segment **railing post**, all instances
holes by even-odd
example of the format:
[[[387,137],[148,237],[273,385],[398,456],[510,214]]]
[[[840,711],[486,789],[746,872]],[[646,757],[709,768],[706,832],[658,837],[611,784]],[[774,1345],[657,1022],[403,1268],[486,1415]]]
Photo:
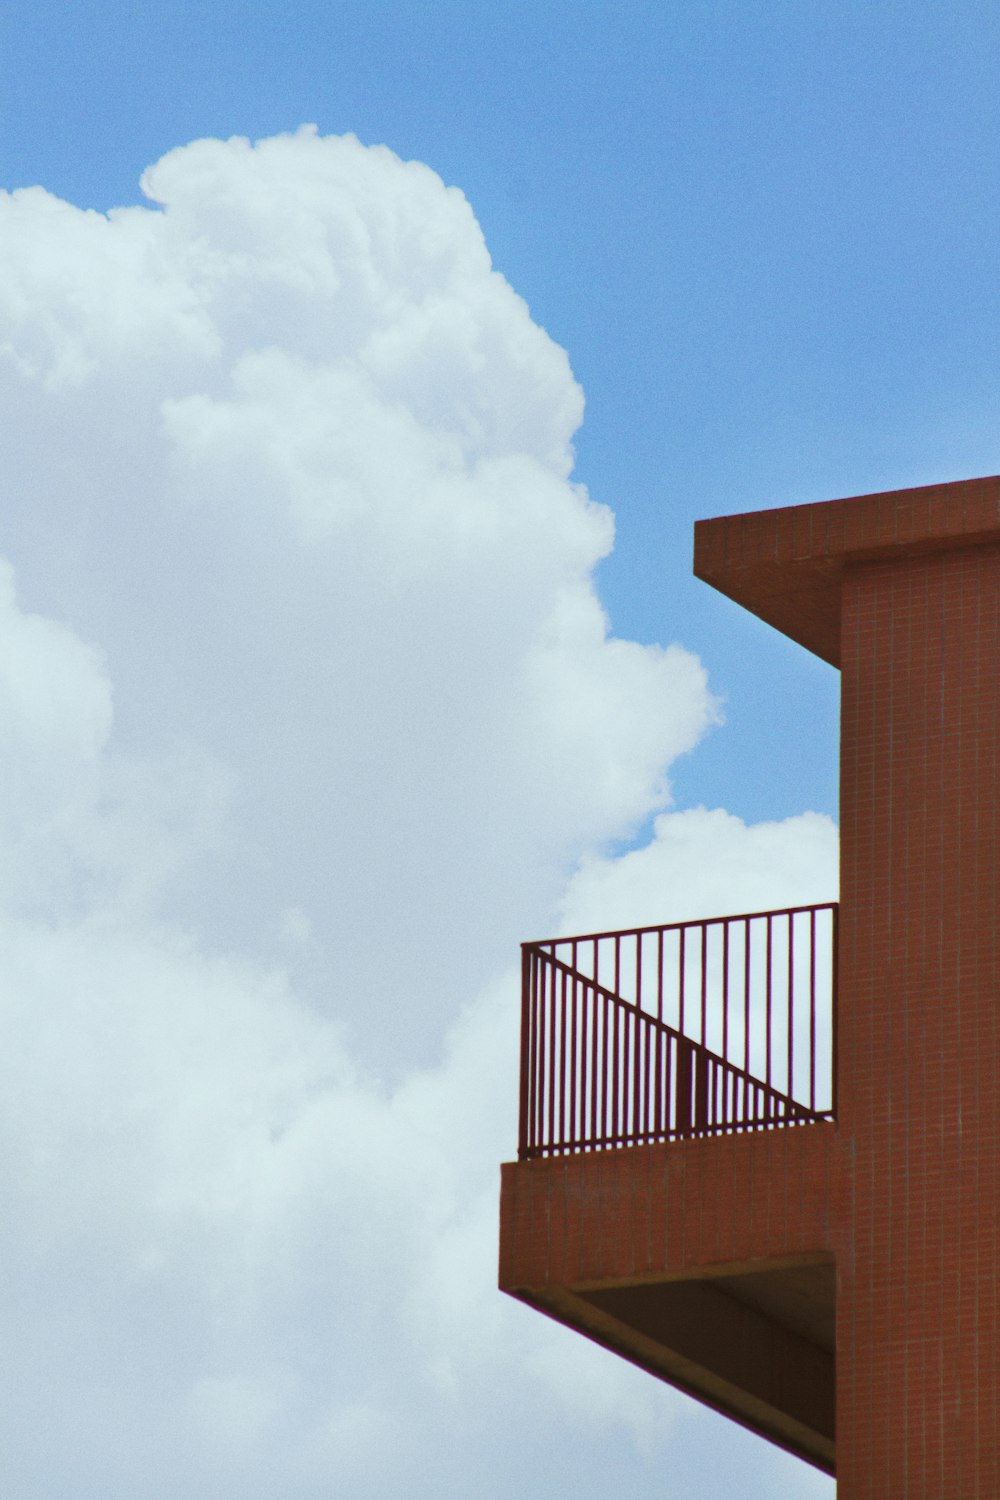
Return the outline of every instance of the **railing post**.
[[[706,1132],[711,1123],[710,1096],[711,1079],[709,1054],[703,1047],[687,1038],[678,1037],[676,1042],[677,1072],[675,1131],[679,1136]]]
[[[693,1124],[693,1089],[694,1045],[686,1038],[678,1036],[675,1043],[676,1067],[676,1088],[675,1133],[679,1135],[689,1132]]]
[[[694,1052],[694,1100],[693,1125],[696,1132],[704,1132],[710,1124],[709,1098],[710,1090],[710,1059],[707,1052],[699,1048]]]
[[[519,1123],[518,1158],[523,1161],[529,1154],[529,1072],[531,1013],[530,986],[531,972],[531,960],[527,943],[521,945],[521,1013],[520,1058]]]
[[[831,1097],[830,1106],[832,1114],[836,1117],[838,1106],[838,1053],[839,973],[839,904],[832,907],[832,930],[831,935],[832,947],[831,1044],[832,1048],[831,1085]]]

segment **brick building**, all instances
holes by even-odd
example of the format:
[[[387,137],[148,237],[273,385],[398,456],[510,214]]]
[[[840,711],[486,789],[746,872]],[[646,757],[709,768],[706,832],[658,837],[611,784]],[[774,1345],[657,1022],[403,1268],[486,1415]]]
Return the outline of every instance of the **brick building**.
[[[695,574],[841,670],[841,904],[525,945],[519,1160],[503,1167],[500,1286],[833,1475],[842,1500],[973,1500],[1000,1496],[1000,1060],[997,827],[1000,798],[1000,479],[990,478],[715,519],[695,526]]]

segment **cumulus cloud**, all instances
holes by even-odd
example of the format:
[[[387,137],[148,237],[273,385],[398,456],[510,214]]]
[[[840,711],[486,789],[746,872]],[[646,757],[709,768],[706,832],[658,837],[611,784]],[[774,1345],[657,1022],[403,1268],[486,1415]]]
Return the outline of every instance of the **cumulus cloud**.
[[[830,867],[832,832],[820,819],[753,831],[718,813],[665,813],[648,848],[614,859],[605,851],[669,804],[669,766],[716,718],[703,666],[687,652],[614,639],[591,582],[613,541],[612,519],[570,476],[583,399],[565,358],[494,270],[468,202],[423,165],[309,130],[259,143],[204,141],[171,152],[142,178],[149,206],[85,213],[35,188],[0,196],[0,413],[9,434],[0,580],[0,982],[8,1041],[1,1061],[6,1446],[13,1495],[210,1492],[220,1496],[503,1495],[551,1466],[582,1495],[647,1472],[677,1404],[662,1388],[494,1293],[495,1165],[515,1141],[516,1007],[510,961],[517,938],[602,908],[601,925],[690,895],[700,850],[710,850],[709,910],[763,865],[789,883]]]
[[[708,810],[703,807],[658,815],[647,844],[614,857],[591,851],[583,856],[560,901],[561,929],[567,933],[606,930],[821,903],[838,899],[839,845],[836,827],[827,816],[810,812],[778,822],[750,825],[721,809]]]
[[[184,740],[232,776],[232,843],[211,874],[171,892],[177,916],[217,938],[286,960],[266,944],[291,906],[310,922],[315,996],[375,1017],[387,1044],[433,1034],[453,1005],[467,965],[503,963],[510,934],[557,897],[564,871],[582,847],[621,836],[667,799],[666,763],[695,742],[714,712],[700,664],[677,646],[663,651],[612,639],[590,575],[613,541],[611,516],[568,477],[583,400],[565,358],[491,264],[468,203],[424,166],[308,131],[258,144],[204,141],[171,153],[142,179],[159,206],[85,215],[35,189],[2,199],[9,256],[0,293],[0,386],[20,439],[9,482],[8,546],[28,601],[102,646],[117,696],[117,744],[147,757]],[[377,962],[369,934],[380,917]],[[400,1017],[401,981],[411,1000]]]

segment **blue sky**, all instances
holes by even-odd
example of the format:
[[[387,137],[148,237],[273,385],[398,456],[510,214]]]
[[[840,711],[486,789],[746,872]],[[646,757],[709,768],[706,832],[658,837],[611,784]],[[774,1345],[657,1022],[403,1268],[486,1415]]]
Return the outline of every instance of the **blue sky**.
[[[616,630],[646,639],[679,638],[709,657],[731,730],[676,773],[685,801],[719,800],[750,817],[781,816],[806,805],[835,810],[834,676],[709,596],[689,579],[688,538],[694,517],[991,472],[995,415],[998,17],[989,4],[669,4],[475,4],[177,5],[156,6],[43,4],[8,14],[2,39],[3,175],[7,187],[39,182],[78,205],[102,208],[135,200],[137,173],[171,146],[204,135],[267,135],[309,121],[425,162],[470,197],[495,263],[570,357],[587,396],[587,420],[577,440],[578,476],[617,513],[618,542],[600,577]],[[783,699],[823,732],[793,746],[771,709],[777,677]]]
[[[827,1482],[560,1335],[491,1292],[496,1160],[512,1151],[515,942],[561,923],[624,924],[828,897],[835,870],[837,675],[690,577],[695,518],[995,472],[1000,17],[987,4],[596,3],[60,4],[43,1],[0,20],[0,187],[52,194],[7,200],[0,230],[0,343],[8,493],[0,518],[7,639],[9,836],[18,861],[0,896],[17,1000],[9,1130],[40,1147],[38,1173],[7,1182],[23,1207],[5,1254],[19,1266],[13,1342],[33,1371],[17,1394],[19,1499],[63,1493],[174,1493],[378,1497],[392,1493],[522,1495],[546,1471],[589,1493],[712,1495],[829,1495]],[[195,140],[284,136],[306,123],[427,166],[440,180],[300,135],[245,157],[237,148],[175,153]],[[366,301],[358,365],[325,358],[323,340],[355,337],[338,285]],[[52,1447],[30,1441],[52,1389],[65,1400],[66,1434]],[[461,190],[512,293],[488,277],[471,216],[440,184]],[[414,265],[440,295],[439,322],[423,326]],[[80,215],[146,202],[144,215],[95,220]],[[327,212],[315,194],[333,181],[349,208]]]

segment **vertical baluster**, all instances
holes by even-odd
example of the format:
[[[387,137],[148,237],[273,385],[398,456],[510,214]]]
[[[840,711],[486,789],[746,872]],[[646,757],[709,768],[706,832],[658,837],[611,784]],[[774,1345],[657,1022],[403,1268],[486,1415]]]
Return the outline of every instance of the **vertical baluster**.
[[[656,1030],[654,1115],[656,1132],[658,1136],[669,1123],[664,1110],[664,1081],[663,1077],[664,1057],[663,1035],[659,1025]],[[663,1015],[664,943],[664,934],[662,928],[657,933],[657,1020],[662,1023]]]
[[[599,1015],[597,990],[592,986],[588,986],[589,998],[591,1046],[590,1085],[590,1102],[589,1143],[592,1149],[598,1137],[598,1103],[600,1086],[599,1051]]]
[[[630,1102],[632,1075],[630,1071],[631,1049],[633,1025],[633,1012],[621,1006],[616,1006],[616,1011],[620,1010],[623,1038],[621,1065],[620,1098],[620,1110],[621,1114],[619,1130],[623,1144],[629,1144]]]
[[[532,1144],[530,1126],[530,1064],[532,1047],[531,1038],[531,955],[526,946],[522,945],[521,954],[521,1019],[519,1065],[519,1096],[518,1157],[522,1160],[528,1156]]]
[[[567,1081],[568,976],[564,969],[560,975],[559,1024],[558,1119],[558,1140],[564,1148],[566,1137],[566,1103]]]
[[[839,988],[839,905],[834,905],[831,910],[832,920],[832,983],[831,1006],[831,1037],[832,1055],[831,1078],[831,1111],[836,1114],[838,1107],[838,1073],[839,1061],[838,1038]]]
[[[555,1113],[556,1101],[556,1032],[558,971],[553,964],[549,966],[548,1003],[549,1036],[548,1047],[547,1084],[548,1114],[548,1145],[551,1151],[555,1139],[556,1123]]]
[[[545,1004],[544,1000],[547,969],[545,954],[537,953],[534,960],[533,995],[534,1022],[533,1031],[535,1054],[535,1063],[533,1079],[534,1103],[534,1134],[536,1151],[540,1151],[544,1145],[544,1118],[543,1114],[544,1082]]]
[[[664,1124],[666,1139],[670,1139],[676,1133],[677,1119],[677,1082],[676,1073],[677,1053],[675,1035],[671,1033],[665,1038],[664,1047],[666,1055],[664,1081],[665,1101]]]
[[[612,1031],[611,1099],[611,1140],[613,1144],[617,1142],[619,1127],[620,1069],[621,1051],[621,1025],[620,1008],[617,1003],[611,1001]]]
[[[584,1148],[587,1138],[587,1102],[593,1087],[592,1078],[588,1077],[589,1030],[588,984],[582,974],[579,979],[580,993],[580,1074],[578,1094],[578,1108],[580,1149]]]
[[[635,1031],[633,1109],[633,1131],[635,1140],[644,1139],[648,1116],[648,1091],[642,1088],[648,1063],[648,1039],[642,1017],[642,952],[643,934],[639,932],[635,934],[636,954],[636,992],[635,1001],[637,1010]]]
[[[772,948],[774,944],[774,936],[772,936],[772,912],[768,912],[768,939],[765,950],[766,970],[766,1010],[765,1043],[766,1050],[765,1057],[765,1083],[771,1089],[771,982]]]
[[[708,960],[707,954],[708,932],[708,923],[701,923],[701,964],[700,987],[700,1041],[703,1046],[707,1044],[706,1026],[707,1022],[707,982]]]
[[[577,1122],[578,1072],[578,995],[577,944],[575,940],[571,947],[571,961],[572,975],[571,982],[569,1055],[568,1141],[571,1150],[575,1150],[578,1137]]]
[[[809,912],[810,926],[809,942],[810,946],[810,973],[809,982],[810,1004],[809,1039],[809,1097],[810,1109],[815,1111],[816,1107],[816,910],[814,906]]]
[[[601,1027],[596,986],[591,986],[591,1150],[598,1138],[598,1110],[600,1106],[601,1078],[600,1057],[600,1035]],[[594,980],[597,981],[597,940],[591,957],[594,964]]]
[[[794,1064],[793,1057],[794,1007],[794,934],[795,920],[793,914],[788,915],[788,982],[787,1003],[788,1015],[786,1095],[790,1098],[794,1095]]]
[[[729,1062],[729,937],[730,923],[727,919],[723,924],[722,986],[722,1041],[721,1052],[724,1059]]]
[[[537,1142],[540,1149],[547,1149],[546,1127],[547,1052],[548,1030],[548,992],[550,968],[547,953],[539,956],[537,975],[538,992],[537,1005],[538,1012],[536,1094],[538,1119],[537,1128]]]
[[[743,1068],[746,1073],[750,1072],[751,999],[751,938],[752,928],[749,918],[744,918],[745,944],[744,995],[744,1057]]]
[[[663,1022],[663,994],[664,972],[664,932],[662,928],[657,932],[657,994],[656,1013],[658,1021]]]
[[[601,993],[602,1017],[602,1059],[600,1137],[602,1144],[606,1144],[608,1139],[608,1117],[610,1051],[609,1038],[610,1022],[609,1003],[607,991],[602,988]]]
[[[648,1022],[643,1022],[644,1043],[643,1104],[643,1138],[649,1140],[652,1124],[652,1093],[654,1085],[653,1062],[653,1052],[655,1039],[658,1035],[658,1028],[653,1026]]]
[[[621,1043],[624,1030],[624,1043],[627,1048],[628,1041],[627,1012],[623,1018],[620,1008],[616,1003],[613,1008],[615,1019],[614,1042],[614,1106],[612,1110],[613,1134],[616,1140],[624,1136],[627,1110],[627,1083],[622,1058]],[[622,950],[622,936],[619,932],[614,939],[614,972],[613,991],[616,999],[621,998]]]
[[[678,964],[679,968],[678,989],[678,1030],[682,1035],[686,1034],[685,1025],[685,990],[686,968],[686,938],[687,930],[686,926],[680,926],[679,934]]]
[[[536,951],[531,957],[531,1019],[529,1069],[529,1128],[530,1142],[533,1152],[537,1153],[539,1141],[537,1101],[538,1039],[538,977],[539,957]]]
[[[630,1136],[633,1145],[641,1138],[641,1096],[640,1089],[642,1074],[642,1024],[640,1015],[636,1012],[631,1012],[631,1020],[632,1052]]]

